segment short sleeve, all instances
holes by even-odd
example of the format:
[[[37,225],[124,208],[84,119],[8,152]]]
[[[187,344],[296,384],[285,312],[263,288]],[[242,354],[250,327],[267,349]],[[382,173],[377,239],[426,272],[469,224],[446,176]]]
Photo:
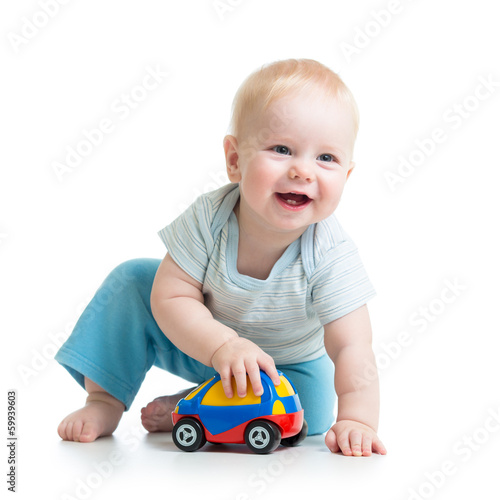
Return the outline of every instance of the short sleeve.
[[[214,242],[211,232],[211,224],[213,216],[213,208],[210,198],[201,195],[193,204],[176,219],[158,233],[173,260],[188,274],[200,283],[204,282],[207,266]]]
[[[353,242],[348,239],[337,244],[322,256],[310,279],[312,303],[322,325],[326,324],[347,314],[362,306],[375,295],[375,291],[369,279],[358,252],[357,248]]]

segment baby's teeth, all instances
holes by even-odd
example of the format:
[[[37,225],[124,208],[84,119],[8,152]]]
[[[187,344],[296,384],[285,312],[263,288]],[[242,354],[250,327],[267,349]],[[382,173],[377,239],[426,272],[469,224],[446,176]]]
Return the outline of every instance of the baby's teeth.
[[[296,205],[298,203],[294,200],[292,200],[288,199],[287,202],[287,203],[292,205]]]

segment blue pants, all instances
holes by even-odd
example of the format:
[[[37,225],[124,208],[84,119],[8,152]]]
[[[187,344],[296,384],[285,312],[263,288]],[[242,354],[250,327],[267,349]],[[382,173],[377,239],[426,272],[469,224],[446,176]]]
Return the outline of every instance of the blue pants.
[[[150,296],[153,282],[160,260],[154,259],[136,259],[122,263],[110,273],[80,317],[71,335],[56,355],[55,359],[64,366],[83,388],[85,376],[119,400],[129,409],[149,369],[155,365],[189,381],[199,384],[211,377],[215,372],[213,368],[204,365],[180,351],[161,331],[151,313]],[[309,434],[320,434],[327,431],[332,423],[335,397],[333,376],[334,372],[333,365],[329,357],[325,355],[309,362],[276,366],[291,379],[297,389],[309,428]]]

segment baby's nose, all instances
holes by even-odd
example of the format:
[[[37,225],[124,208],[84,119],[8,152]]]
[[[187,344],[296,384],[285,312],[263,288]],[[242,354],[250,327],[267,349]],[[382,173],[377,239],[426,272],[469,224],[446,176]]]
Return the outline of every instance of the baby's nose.
[[[289,175],[290,179],[297,180],[302,180],[306,182],[312,182],[313,178],[312,169],[304,162],[297,162],[291,167],[289,171]]]

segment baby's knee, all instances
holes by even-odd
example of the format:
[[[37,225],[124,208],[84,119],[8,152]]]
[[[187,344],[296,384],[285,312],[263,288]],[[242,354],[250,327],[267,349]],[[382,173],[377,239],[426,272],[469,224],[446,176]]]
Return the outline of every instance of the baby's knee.
[[[161,261],[157,259],[152,259],[138,258],[125,261],[113,269],[106,280],[114,289],[127,288],[134,285],[142,285],[151,288],[156,272]]]
[[[105,305],[109,305],[113,299],[122,302],[126,302],[128,296],[135,301],[138,293],[147,302],[149,302],[149,297],[154,279],[160,260],[154,259],[131,259],[120,264],[111,271],[98,290],[94,300],[101,301]]]
[[[155,259],[137,258],[125,261],[114,268],[110,275],[114,277],[125,284],[129,282],[138,281],[140,282],[145,281],[153,280],[161,260]]]

